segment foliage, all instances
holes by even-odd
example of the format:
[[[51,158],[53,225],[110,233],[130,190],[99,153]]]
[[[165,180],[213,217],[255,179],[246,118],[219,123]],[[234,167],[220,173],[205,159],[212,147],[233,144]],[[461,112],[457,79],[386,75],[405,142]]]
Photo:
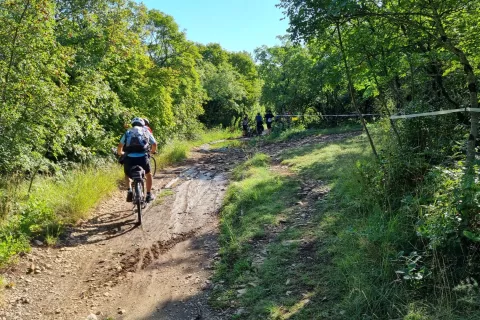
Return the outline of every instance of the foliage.
[[[252,109],[259,100],[261,84],[256,67],[250,55],[245,52],[227,52],[221,48],[218,44],[210,44],[205,46],[199,45],[199,49],[203,57],[203,61],[200,65],[202,83],[207,93],[207,100],[204,105],[205,113],[200,119],[205,124],[210,127],[220,124],[226,127],[231,125],[243,115],[253,113]]]
[[[0,50],[0,122],[1,133],[4,138],[0,143],[0,174],[6,175],[15,172],[32,174],[58,171],[74,163],[93,164],[99,156],[106,157],[132,116],[144,116],[148,118],[158,140],[163,143],[175,136],[192,138],[201,126],[198,117],[206,111],[210,113],[202,119],[210,126],[230,125],[233,118],[255,105],[258,99],[260,82],[253,59],[246,53],[227,52],[218,45],[208,45],[223,54],[226,58],[218,65],[201,47],[188,40],[173,18],[157,10],[148,10],[145,6],[129,0],[74,1],[31,0],[27,1],[9,0],[0,4],[0,21],[4,27],[0,33],[0,41],[5,44]],[[225,117],[217,119],[214,115],[223,113]],[[220,77],[230,80],[224,85]]]

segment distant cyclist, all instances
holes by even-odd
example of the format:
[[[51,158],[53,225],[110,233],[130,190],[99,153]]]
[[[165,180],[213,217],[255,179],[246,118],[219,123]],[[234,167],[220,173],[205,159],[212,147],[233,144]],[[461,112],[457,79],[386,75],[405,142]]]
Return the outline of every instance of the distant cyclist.
[[[265,118],[267,126],[267,131],[269,135],[271,132],[272,124],[274,120],[274,116],[271,111],[272,110],[267,110],[267,113],[265,114]]]
[[[258,135],[261,135],[264,129],[263,124],[263,119],[259,112],[256,116],[255,118],[256,122],[256,130]]]
[[[248,134],[248,128],[249,122],[248,117],[249,116],[245,115],[242,121],[242,124],[243,136],[247,136]]]
[[[131,186],[130,175],[131,168],[138,165],[144,169],[146,174],[146,190],[147,188],[146,202],[151,202],[154,198],[151,193],[153,179],[150,170],[149,156],[148,153],[151,145],[151,153],[155,153],[157,149],[157,143],[154,137],[145,126],[145,121],[141,118],[134,118],[131,123],[132,127],[126,131],[120,140],[117,150],[118,155],[122,155],[126,153],[126,156],[124,160],[124,171],[128,188],[127,198],[127,202],[132,202],[133,195]],[[123,151],[125,146],[125,152]]]

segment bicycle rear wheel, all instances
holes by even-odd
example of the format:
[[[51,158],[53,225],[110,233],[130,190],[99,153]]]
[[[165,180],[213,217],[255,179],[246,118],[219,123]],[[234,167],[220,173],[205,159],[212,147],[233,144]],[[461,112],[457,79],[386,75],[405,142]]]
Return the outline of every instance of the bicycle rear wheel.
[[[153,155],[151,156],[150,157],[150,167],[152,176],[154,177],[156,173],[156,161]]]
[[[141,182],[140,181],[136,181],[135,184],[135,192],[136,196],[135,199],[136,203],[135,204],[137,207],[138,221],[138,225],[141,225],[142,223],[142,214],[143,190],[143,186]]]

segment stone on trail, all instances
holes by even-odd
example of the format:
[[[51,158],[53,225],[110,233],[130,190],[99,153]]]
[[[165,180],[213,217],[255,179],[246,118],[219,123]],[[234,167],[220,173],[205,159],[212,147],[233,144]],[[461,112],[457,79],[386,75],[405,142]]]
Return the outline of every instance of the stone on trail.
[[[98,320],[98,317],[94,314],[90,314],[90,316],[89,314],[85,320]]]

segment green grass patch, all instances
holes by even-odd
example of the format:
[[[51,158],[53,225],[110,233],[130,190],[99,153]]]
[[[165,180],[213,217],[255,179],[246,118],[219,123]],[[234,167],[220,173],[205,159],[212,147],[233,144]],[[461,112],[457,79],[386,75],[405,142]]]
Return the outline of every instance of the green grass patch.
[[[154,206],[159,205],[160,205],[164,202],[166,197],[173,195],[174,195],[174,191],[170,189],[164,189],[159,193],[157,194],[155,199],[153,203]]]
[[[233,147],[240,147],[243,145],[242,141],[236,140],[218,140],[210,143],[210,144],[213,149],[217,149]]]
[[[111,165],[104,168],[88,168],[81,170],[76,170],[68,173],[61,177],[37,180],[31,193],[30,198],[45,202],[46,206],[52,209],[54,213],[60,217],[65,223],[74,223],[82,219],[87,218],[91,210],[99,201],[118,188],[118,182],[123,178],[123,171],[120,166],[115,165]]]
[[[252,267],[249,254],[250,242],[255,239],[263,239],[270,228],[279,225],[285,211],[297,198],[290,192],[298,188],[298,181],[292,180],[272,171],[266,166],[268,157],[259,153],[242,167],[245,172],[245,177],[237,176],[237,181],[232,183],[227,192],[224,208],[221,215],[222,229],[222,253],[223,257],[219,277],[226,278],[230,282],[236,282],[238,278],[244,277]]]
[[[34,180],[30,193],[28,194],[29,182],[19,183],[14,189],[4,188],[4,201],[8,200],[9,210],[5,214],[0,226],[0,266],[4,266],[12,261],[18,253],[30,251],[30,239],[40,239],[48,245],[55,245],[59,236],[62,232],[64,224],[70,224],[86,218],[99,201],[112,192],[117,189],[119,180],[123,177],[123,172],[119,166],[114,164],[110,164],[103,168],[95,168],[89,167],[70,171],[61,176],[51,177],[40,177]]]

